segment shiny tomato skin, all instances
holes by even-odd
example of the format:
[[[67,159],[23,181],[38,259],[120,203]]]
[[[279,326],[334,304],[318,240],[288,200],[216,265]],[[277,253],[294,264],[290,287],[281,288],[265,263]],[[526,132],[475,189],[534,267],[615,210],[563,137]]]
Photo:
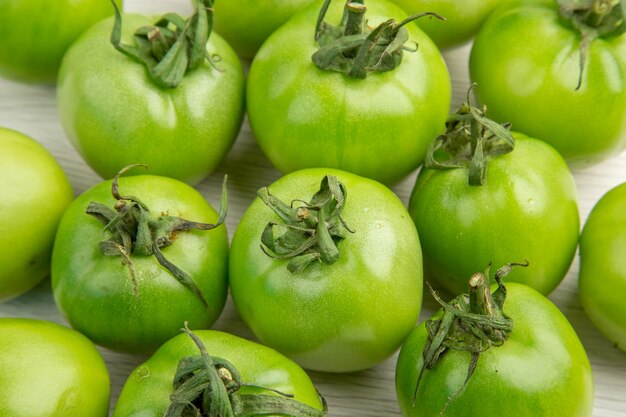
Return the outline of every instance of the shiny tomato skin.
[[[240,61],[230,47],[215,33],[211,34],[207,47],[209,53],[217,53],[220,58],[215,69],[207,62],[187,74],[179,86],[169,89],[160,87],[150,77],[147,69],[141,64],[114,49],[109,40],[114,19],[107,19],[92,27],[70,49],[64,58],[58,79],[57,98],[61,122],[70,141],[89,165],[103,178],[110,179],[123,167],[137,163],[147,164],[153,174],[171,177],[192,184],[198,183],[214,170],[228,151],[238,134],[243,116],[244,76]],[[130,45],[135,30],[139,27],[154,24],[155,17],[127,14],[123,18],[123,42]]]
[[[580,35],[559,16],[557,2],[531,1],[520,6],[498,11],[489,18],[475,39],[470,58],[471,79],[480,86],[477,93],[481,101],[488,106],[490,117],[502,122],[511,122],[514,130],[545,141],[557,149],[572,166],[585,166],[597,163],[619,153],[626,145],[626,35],[599,37],[590,44],[580,88],[576,89],[580,72]]]
[[[416,168],[423,160],[427,146],[444,128],[450,102],[450,79],[445,63],[431,40],[416,25],[408,25],[410,40],[406,45],[410,48],[418,43],[418,51],[404,51],[401,65],[390,72],[368,74],[367,79],[354,79],[338,72],[324,71],[313,64],[311,57],[318,47],[314,38],[315,26],[321,3],[315,2],[284,25],[270,37],[256,55],[249,72],[247,95],[248,115],[253,132],[260,147],[273,164],[284,173],[306,168],[327,167],[344,170],[386,183],[397,181]],[[367,2],[367,18],[370,25],[376,25],[393,17],[399,20],[407,15],[396,6],[382,0],[378,2]],[[341,18],[344,2],[332,2],[326,20],[336,25]]]
[[[11,129],[0,128],[0,193],[3,197],[0,201],[0,277],[0,301],[4,301],[18,296],[32,288],[49,274],[52,249],[56,229],[63,212],[73,199],[73,190],[63,170],[51,154],[42,146],[31,138]]]
[[[568,271],[576,250],[579,233],[579,217],[576,186],[565,162],[555,150],[541,141],[516,134],[515,148],[511,153],[493,158],[488,162],[485,184],[471,187],[468,183],[468,170],[464,168],[444,170],[423,169],[418,177],[410,200],[409,211],[417,226],[423,249],[426,278],[434,280],[453,294],[462,294],[467,286],[467,277],[491,262],[495,265],[502,265],[513,259],[520,262],[527,260],[531,265],[526,268],[515,268],[508,277],[509,281],[525,283],[544,294],[549,294],[560,282]]]
[[[386,187],[374,181],[345,172],[322,168],[297,171],[282,178],[269,187],[269,191],[287,203],[296,198],[308,200],[319,188],[320,182],[325,175],[335,175],[347,188],[347,201],[341,217],[354,232],[338,243],[340,259],[332,264],[314,263],[300,273],[293,274],[287,270],[287,261],[270,258],[260,248],[262,232],[268,222],[278,220],[277,216],[258,197],[249,207],[236,230],[231,246],[229,275],[232,298],[242,318],[261,341],[289,357],[307,369],[335,372],[350,372],[371,367],[385,359],[397,349],[417,320],[422,301],[422,266],[419,239],[408,214],[399,199]]]
[[[603,196],[593,209],[587,220],[580,239],[580,260],[579,293],[584,309],[591,320],[604,335],[620,349],[626,351],[626,308],[622,298],[626,290],[626,218],[625,214],[626,200],[626,185],[622,184],[613,189]]]
[[[207,330],[194,331],[206,347],[209,355],[225,359],[232,363],[240,373],[245,383],[276,389],[287,394],[293,394],[295,399],[317,408],[322,408],[316,389],[306,373],[295,363],[268,347],[222,332]],[[147,361],[135,369],[126,382],[118,400],[113,417],[161,417],[171,402],[169,397],[172,392],[172,383],[178,363],[183,357],[198,355],[199,350],[189,336],[181,334],[168,341]],[[251,388],[242,388],[250,392],[257,391]]]
[[[108,417],[109,399],[109,375],[102,357],[93,344],[82,334],[55,323],[40,320],[17,318],[0,318],[0,415],[9,417],[66,417],[70,416],[93,417]]]
[[[479,416],[484,417],[516,416],[521,417],[591,417],[594,395],[593,375],[585,350],[571,325],[554,304],[533,289],[522,284],[508,283],[504,313],[513,319],[513,330],[502,346],[494,347],[480,354],[476,370],[462,394],[450,403],[444,416],[449,417]],[[406,340],[399,355],[396,371],[396,390],[404,417],[427,417],[438,416],[449,396],[453,395],[462,385],[466,377],[471,353],[451,350],[444,354],[432,370],[426,370],[420,383],[416,401],[413,406],[413,397],[418,375],[423,363],[422,351],[427,338],[426,328],[423,322]]]
[[[95,201],[111,207],[117,202],[111,195],[111,181],[104,181],[85,192],[72,203],[61,220],[54,246],[52,261],[52,290],[57,305],[73,327],[86,335],[97,344],[119,351],[130,352],[151,352],[177,333],[186,320],[195,328],[209,328],[218,318],[224,306],[227,292],[227,273],[228,241],[224,225],[209,231],[196,230],[179,232],[170,246],[162,249],[164,257],[188,274],[200,289],[207,301],[207,308],[190,289],[181,284],[152,256],[131,255],[137,281],[137,295],[135,296],[130,272],[120,256],[103,256],[99,249],[99,242],[109,237],[100,221],[85,212],[89,203]],[[134,195],[147,205],[153,213],[163,213],[199,222],[216,223],[218,215],[197,191],[182,182],[164,177],[143,175],[120,178],[119,189],[123,195]]]

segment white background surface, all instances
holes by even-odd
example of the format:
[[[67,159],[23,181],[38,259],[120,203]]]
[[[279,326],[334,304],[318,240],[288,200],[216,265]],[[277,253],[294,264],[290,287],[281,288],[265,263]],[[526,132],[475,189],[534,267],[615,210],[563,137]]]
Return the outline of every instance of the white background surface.
[[[66,172],[77,195],[100,181],[99,177],[87,166],[69,144],[61,127],[56,108],[54,87],[24,85],[0,79],[0,125],[20,131],[38,140],[56,157]],[[577,293],[578,255],[565,280],[550,297],[570,320],[586,348],[593,367],[596,392],[593,417],[626,416],[626,354],[613,347],[593,326],[582,310]],[[373,369],[351,374],[336,375],[312,372],[310,375],[330,404],[330,416],[363,416],[379,417],[400,415],[395,397],[394,382],[395,355]],[[219,204],[219,189],[224,173],[229,174],[229,212],[227,227],[231,236],[243,213],[254,197],[257,189],[271,183],[282,175],[271,166],[256,145],[248,124],[245,122],[234,146],[218,170],[197,187],[216,208]],[[579,191],[581,221],[585,220],[592,207],[605,192],[626,180],[626,153],[618,157],[591,168],[573,172]],[[50,289],[50,280],[46,280],[29,293],[0,305],[0,317],[34,317],[67,324],[54,305]],[[112,386],[112,410],[126,377],[146,357],[121,354],[101,349],[111,374]],[[452,107],[457,107],[464,99],[468,85],[467,62],[469,46],[444,53],[453,79]],[[186,0],[126,0],[126,11],[161,12],[176,11],[187,15],[190,9]],[[229,300],[226,309],[214,328],[250,338],[252,334],[241,321]],[[392,189],[407,203],[415,178],[415,172]],[[421,320],[428,318],[434,310],[435,303],[426,295]]]

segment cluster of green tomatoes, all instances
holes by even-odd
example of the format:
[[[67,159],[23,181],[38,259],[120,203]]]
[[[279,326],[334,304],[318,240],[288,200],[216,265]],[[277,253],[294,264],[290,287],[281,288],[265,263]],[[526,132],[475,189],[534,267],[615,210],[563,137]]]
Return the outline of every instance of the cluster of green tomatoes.
[[[0,4],[0,75],[30,82],[57,82],[58,113],[68,138],[88,164],[105,179],[75,199],[65,173],[41,145],[18,132],[0,128],[0,262],[0,301],[21,295],[50,273],[54,300],[74,330],[43,321],[9,318],[0,319],[0,354],[17,360],[0,362],[0,416],[107,416],[110,378],[94,343],[123,353],[156,353],[130,375],[115,408],[113,416],[325,416],[328,407],[302,368],[327,372],[352,372],[373,367],[402,347],[396,369],[396,392],[404,416],[592,416],[593,382],[588,358],[570,323],[546,297],[563,280],[581,241],[580,297],[591,319],[620,349],[626,349],[626,185],[611,191],[596,205],[580,237],[576,188],[568,166],[587,166],[615,155],[626,147],[626,6],[620,0],[297,0],[194,0],[190,17],[168,14],[158,18],[120,13],[121,2],[8,0]],[[229,242],[224,222],[228,207],[227,179],[223,184],[220,208],[215,211],[193,187],[217,168],[238,134],[245,111],[261,151],[285,176],[257,193]],[[456,112],[449,116],[451,81],[439,49],[464,43],[476,35],[469,64],[473,85]],[[229,290],[238,313],[263,345],[209,329],[221,315]],[[407,209],[387,187],[422,166]],[[442,309],[415,329],[421,307],[424,277],[437,288],[429,290]],[[246,78],[239,56],[252,59]],[[44,374],[32,364],[46,362]]]

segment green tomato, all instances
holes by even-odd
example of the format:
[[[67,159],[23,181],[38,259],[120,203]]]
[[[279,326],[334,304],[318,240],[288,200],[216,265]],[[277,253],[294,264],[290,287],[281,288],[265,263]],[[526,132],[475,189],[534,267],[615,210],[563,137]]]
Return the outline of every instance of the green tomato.
[[[466,0],[462,1],[454,0],[391,0],[410,14],[414,14],[429,11],[435,12],[447,19],[444,23],[435,19],[424,19],[417,22],[418,26],[426,32],[439,48],[448,48],[460,45],[467,42],[474,37],[487,17],[501,4],[512,0]]]
[[[471,53],[470,66],[471,77],[480,87],[478,94],[482,102],[488,106],[490,114],[495,120],[511,122],[515,130],[545,141],[558,150],[570,163],[580,166],[589,165],[610,157],[622,150],[626,143],[626,35],[608,33],[590,41],[581,73],[581,36],[566,19],[560,15],[557,2],[535,2],[493,13],[477,36]],[[578,88],[579,77],[583,77]]]
[[[209,355],[227,360],[238,370],[244,383],[274,389],[286,394],[294,395],[294,399],[321,410],[322,406],[317,391],[309,378],[303,370],[290,360],[269,348],[229,334],[207,330],[194,331],[204,345]],[[170,397],[173,391],[172,384],[180,359],[200,354],[198,348],[187,335],[181,334],[168,341],[146,362],[133,371],[124,386],[115,409],[113,417],[162,417],[172,401]],[[242,387],[241,393],[260,393],[267,394],[267,391],[252,387]]]
[[[180,84],[174,88],[161,87],[151,78],[147,69],[141,64],[113,48],[109,40],[114,21],[108,19],[89,29],[70,49],[63,60],[57,88],[59,112],[63,126],[71,142],[91,167],[104,178],[112,178],[122,167],[139,162],[148,165],[153,173],[178,179],[193,184],[198,183],[215,169],[230,148],[239,130],[243,115],[244,74],[239,60],[228,44],[213,32],[206,47],[210,54],[218,54],[220,58],[214,69],[209,62],[204,62],[196,69],[187,73]],[[140,27],[154,23],[152,18],[136,15],[123,15],[123,43],[132,44],[134,31]]]
[[[62,218],[55,241],[52,259],[52,289],[57,305],[73,327],[86,335],[96,343],[115,350],[130,352],[150,352],[175,335],[186,320],[195,328],[208,328],[216,321],[224,306],[227,293],[227,266],[228,246],[227,233],[224,226],[209,231],[197,230],[182,230],[163,234],[170,245],[159,250],[165,259],[187,274],[188,278],[204,298],[204,302],[194,290],[177,278],[157,257],[140,252],[139,237],[133,237],[134,249],[125,249],[126,257],[120,248],[103,253],[103,242],[113,239],[121,246],[122,240],[100,221],[85,212],[92,202],[100,203],[108,207],[133,205],[129,200],[116,201],[111,195],[112,181],[105,181],[88,190],[72,203]],[[122,195],[136,196],[158,220],[148,226],[152,230],[171,216],[215,225],[218,215],[197,191],[182,182],[164,177],[143,175],[119,179],[119,190]],[[153,235],[148,242],[149,249],[160,241]],[[124,227],[141,229],[136,223]]]
[[[335,176],[345,187],[347,194],[341,217],[352,233],[335,223],[345,234],[345,238],[335,244],[340,254],[334,263],[312,262],[299,272],[290,272],[291,261],[271,257],[265,254],[269,249],[260,247],[269,222],[281,220],[260,198],[255,199],[244,215],[232,239],[229,273],[232,298],[242,318],[260,340],[309,369],[334,372],[349,372],[371,367],[388,357],[397,349],[417,320],[422,300],[422,267],[419,240],[409,216],[399,199],[386,187],[374,181],[341,171],[328,169],[309,169],[295,172],[284,177],[268,187],[270,193],[288,204],[292,201],[307,200],[320,188],[320,182],[325,175]]]
[[[31,138],[10,129],[0,128],[0,193],[2,197],[0,204],[0,288],[0,302],[15,297],[29,290],[48,275],[53,242],[58,223],[65,209],[73,199],[72,189],[62,169],[46,149]]]
[[[252,58],[265,40],[299,10],[315,0],[230,0],[228,1],[218,1],[215,6],[216,15],[215,22],[216,31],[225,38],[234,49],[243,57]]]
[[[109,376],[104,362],[99,352],[87,338],[75,331],[51,322],[30,319],[12,318],[0,318],[0,400],[0,415],[9,417],[65,417],[70,416],[93,417],[108,417],[109,399]]]
[[[429,337],[424,322],[407,338],[400,352],[396,370],[396,391],[404,417],[425,417],[438,416],[448,402],[445,417],[479,416],[484,417],[516,416],[523,417],[591,417],[594,393],[592,371],[585,351],[573,328],[557,307],[539,293],[522,284],[509,283],[503,311],[513,322],[513,329],[501,346],[493,346],[480,354],[475,370],[463,390],[459,391],[467,377],[471,356],[469,352],[450,349],[443,354],[433,368],[424,371],[414,403],[414,395],[419,374],[424,364],[423,349]]]
[[[252,129],[259,145],[274,165],[283,172],[291,172],[302,168],[327,167],[341,169],[387,183],[398,180],[416,168],[423,160],[428,143],[442,130],[450,104],[450,79],[444,62],[434,43],[414,24],[404,26],[409,38],[405,45],[409,50],[418,44],[418,50],[404,51],[399,66],[387,72],[370,72],[365,79],[353,78],[339,72],[319,69],[312,61],[312,55],[318,51],[318,45],[314,38],[320,3],[316,2],[276,31],[257,53],[250,69],[247,95],[248,113]],[[385,1],[367,2],[368,11],[365,16],[370,27],[380,24],[392,17],[402,20],[407,15],[396,6]],[[341,19],[344,2],[336,1],[328,9],[327,22],[337,24]],[[373,62],[371,68],[381,65]]]
[[[622,184],[607,193],[596,205],[590,214],[584,227],[580,242],[580,260],[579,293],[585,311],[592,321],[601,332],[621,350],[626,350],[626,309],[621,296],[626,290],[626,217],[624,213],[624,207],[626,203],[626,184]]]
[[[64,54],[73,42],[86,30],[95,23],[114,13],[110,1],[92,0],[2,0],[0,5],[0,75],[20,81],[51,83],[55,81]],[[115,0],[120,7],[123,0]]]
[[[515,149],[510,153],[495,157],[488,161],[485,184],[478,186],[468,185],[468,169],[462,168],[446,170],[424,169],[420,172],[410,199],[409,211],[416,224],[422,245],[426,275],[454,294],[461,294],[466,287],[466,278],[492,261],[497,265],[506,263],[510,259],[529,260],[530,267],[513,270],[509,280],[526,284],[544,294],[550,293],[566,275],[575,253],[579,234],[579,220],[576,186],[565,162],[555,150],[541,141],[516,134]]]

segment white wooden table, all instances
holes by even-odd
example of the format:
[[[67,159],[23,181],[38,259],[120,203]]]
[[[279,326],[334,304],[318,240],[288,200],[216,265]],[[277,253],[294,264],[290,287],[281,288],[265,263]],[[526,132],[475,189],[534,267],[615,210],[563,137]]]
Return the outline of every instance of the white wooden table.
[[[60,124],[56,107],[54,87],[25,85],[0,79],[0,125],[20,131],[38,140],[52,152],[66,172],[77,195],[100,181],[99,177],[86,165],[68,142]],[[616,349],[593,326],[582,309],[577,293],[578,258],[576,258],[567,277],[550,297],[570,320],[587,350],[594,372],[596,393],[593,417],[626,416],[626,354]],[[331,416],[383,417],[400,415],[394,388],[394,371],[396,355],[372,369],[356,373],[336,375],[311,372],[312,378],[329,402]],[[254,197],[257,189],[282,176],[263,155],[255,143],[248,124],[245,122],[233,148],[216,172],[197,187],[215,207],[219,204],[219,189],[224,173],[229,174],[229,212],[227,227],[231,236],[245,210]],[[585,220],[592,207],[605,192],[626,180],[626,152],[618,157],[596,166],[574,173],[579,192],[581,219]],[[0,304],[0,317],[32,317],[67,324],[54,305],[48,278],[30,292],[16,299]],[[444,53],[453,81],[452,107],[456,107],[464,100],[469,81],[467,66],[469,46]],[[112,387],[112,410],[126,377],[146,357],[127,355],[101,349],[111,375]],[[189,2],[184,0],[126,0],[126,10],[153,13],[173,11],[186,15],[190,12]],[[252,339],[251,333],[241,321],[230,300],[215,328]],[[415,178],[415,172],[392,189],[407,203]],[[427,295],[420,320],[428,318],[437,306]]]

